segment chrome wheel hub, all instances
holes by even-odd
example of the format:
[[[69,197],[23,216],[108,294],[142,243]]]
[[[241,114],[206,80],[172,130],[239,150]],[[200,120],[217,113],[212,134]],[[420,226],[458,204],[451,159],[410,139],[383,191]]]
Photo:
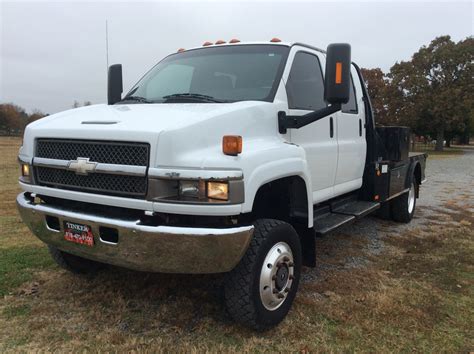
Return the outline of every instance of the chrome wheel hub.
[[[415,203],[415,186],[413,183],[409,191],[408,200],[408,211],[410,215],[413,212]]]
[[[294,261],[292,252],[290,246],[284,242],[279,242],[272,247],[268,253],[263,263],[261,271],[259,284],[260,297],[263,305],[266,309],[271,311],[275,310],[281,306],[290,292],[294,277]]]

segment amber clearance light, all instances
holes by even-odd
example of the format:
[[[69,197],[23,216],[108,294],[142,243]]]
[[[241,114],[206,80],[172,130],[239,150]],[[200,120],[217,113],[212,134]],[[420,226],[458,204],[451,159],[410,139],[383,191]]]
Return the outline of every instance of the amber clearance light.
[[[236,156],[242,152],[242,137],[240,136],[228,135],[223,137],[222,145],[223,151],[223,153],[227,155]]]
[[[337,62],[336,64],[335,81],[336,84],[341,84],[342,82],[342,64],[341,62]]]
[[[21,167],[21,172],[23,177],[29,177],[30,173],[29,165],[25,164],[22,164]]]

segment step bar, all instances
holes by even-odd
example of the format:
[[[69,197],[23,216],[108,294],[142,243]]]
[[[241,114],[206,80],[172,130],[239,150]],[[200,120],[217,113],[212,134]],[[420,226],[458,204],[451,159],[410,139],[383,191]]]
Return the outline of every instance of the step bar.
[[[380,208],[380,204],[381,203],[357,200],[353,195],[333,202],[328,205],[316,207],[314,210],[314,228],[316,235],[324,235],[340,227],[363,217]]]

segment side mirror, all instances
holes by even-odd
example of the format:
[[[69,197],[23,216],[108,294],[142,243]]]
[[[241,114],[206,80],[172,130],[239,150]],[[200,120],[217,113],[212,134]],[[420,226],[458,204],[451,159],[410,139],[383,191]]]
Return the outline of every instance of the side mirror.
[[[351,48],[349,44],[341,43],[334,43],[336,44],[331,44],[327,47],[324,95],[325,101],[331,104],[343,104],[349,102],[350,88],[350,76],[351,54]]]
[[[114,64],[109,67],[108,74],[108,105],[112,105],[121,100],[121,96],[123,91],[122,70],[122,64]]]

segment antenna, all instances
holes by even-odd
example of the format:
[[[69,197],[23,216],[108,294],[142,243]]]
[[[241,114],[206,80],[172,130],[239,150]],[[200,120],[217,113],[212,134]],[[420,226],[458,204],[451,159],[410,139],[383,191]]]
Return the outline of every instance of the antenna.
[[[106,48],[106,73],[108,72],[109,64],[109,59],[108,42],[108,22],[106,19],[105,24],[105,30]]]

